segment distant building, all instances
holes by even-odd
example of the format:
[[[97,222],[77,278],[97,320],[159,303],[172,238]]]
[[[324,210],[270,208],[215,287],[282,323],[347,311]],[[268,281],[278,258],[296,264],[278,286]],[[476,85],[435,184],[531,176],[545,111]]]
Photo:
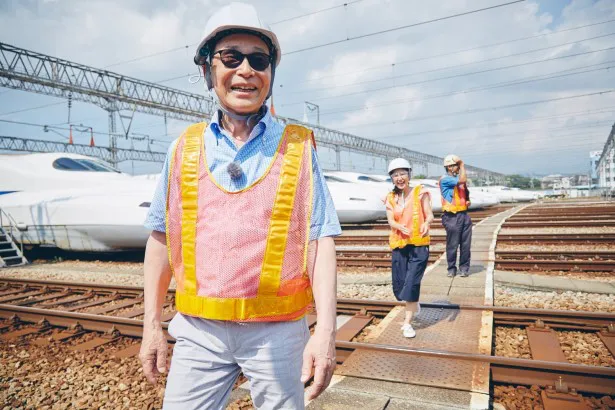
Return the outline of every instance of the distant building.
[[[577,175],[565,176],[558,174],[554,174],[546,176],[541,179],[541,189],[552,189],[556,190],[563,189],[569,189],[574,187],[583,186],[589,186],[589,175]]]
[[[597,168],[598,185],[604,190],[609,191],[615,191],[615,124],[614,124],[609,135],[599,158]]]
[[[541,189],[561,189],[563,176],[559,174],[552,174],[554,175],[550,175],[544,176],[541,180]]]
[[[593,184],[597,184],[598,182],[598,166],[602,152],[600,151],[592,151],[589,153],[590,161],[590,169],[591,183]]]

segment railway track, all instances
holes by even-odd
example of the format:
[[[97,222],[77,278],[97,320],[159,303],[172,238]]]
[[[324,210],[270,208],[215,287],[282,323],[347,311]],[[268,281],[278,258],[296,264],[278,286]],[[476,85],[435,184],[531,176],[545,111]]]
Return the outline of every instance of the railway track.
[[[391,268],[391,250],[372,250],[368,251],[362,250],[342,250],[337,252],[337,258],[338,266],[357,267],[374,267]],[[429,256],[428,262],[431,263],[435,262],[443,252],[434,252],[432,251]]]
[[[559,377],[580,391],[598,394],[615,394],[615,368],[573,364],[549,359],[553,353],[547,340],[553,340],[553,329],[578,330],[596,333],[611,352],[615,355],[615,314],[611,313],[563,311],[426,303],[422,304],[423,308],[454,312],[463,310],[488,311],[493,313],[495,325],[524,327],[536,342],[532,350],[533,359],[520,359],[484,354],[473,354],[451,351],[357,342],[353,341],[375,318],[383,318],[395,307],[402,303],[371,300],[338,299],[337,314],[345,318],[338,332],[336,343],[338,361],[341,365],[355,350],[369,350],[388,354],[409,355],[421,357],[434,357],[446,360],[458,360],[490,364],[494,381],[502,383],[551,385]],[[108,347],[128,337],[135,341],[112,353],[114,357],[134,357],[138,352],[143,323],[140,319],[112,316],[113,310],[100,315],[61,310],[52,307],[40,308],[23,302],[63,293],[68,297],[87,294],[92,296],[119,295],[126,299],[132,299],[142,294],[142,289],[134,287],[95,286],[87,284],[64,284],[51,282],[6,280],[0,281],[0,294],[18,296],[12,290],[21,289],[23,297],[12,299],[10,303],[0,302],[0,338],[11,343],[26,338],[28,343],[43,345],[47,343],[66,343],[69,350],[86,351]],[[315,315],[308,315],[309,325],[315,324]],[[173,340],[167,333],[167,341],[173,344]],[[46,292],[34,295],[35,290]]]
[[[496,251],[496,269],[524,270],[530,269],[535,270],[586,271],[615,271],[615,251]],[[374,267],[391,268],[391,252],[387,250],[343,250],[337,252],[338,266]],[[430,264],[435,262],[443,252],[431,252],[429,259]]]
[[[497,239],[498,243],[515,244],[591,244],[602,243],[609,244],[615,242],[615,234],[590,233],[576,234],[568,233],[564,234],[500,234]],[[384,245],[388,244],[388,235],[342,235],[335,238],[336,245]],[[431,243],[445,243],[446,236],[442,234],[437,235],[431,235]]]

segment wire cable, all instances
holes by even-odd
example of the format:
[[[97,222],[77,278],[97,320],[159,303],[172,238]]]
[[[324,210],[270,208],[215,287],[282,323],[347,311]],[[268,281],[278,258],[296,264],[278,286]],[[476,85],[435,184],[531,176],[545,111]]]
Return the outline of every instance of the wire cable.
[[[274,22],[270,23],[271,26],[298,19],[301,18],[328,11],[335,9],[345,7],[357,3],[361,2],[366,0],[357,0],[353,1],[347,1],[346,3],[315,11],[288,18]]]
[[[615,92],[615,89],[611,89],[592,93],[580,94],[570,96],[551,98],[552,99],[537,100],[511,104],[496,106],[472,109],[447,113],[443,113],[423,116],[413,117],[399,121],[385,121],[386,124],[396,124],[438,118],[451,117],[489,111],[494,111],[531,105],[535,105],[579,98],[588,97],[601,96]],[[344,127],[344,129],[349,129],[368,126],[369,125],[378,125],[383,123],[383,121],[377,121],[379,122],[366,123]]]
[[[441,21],[477,13],[523,2],[526,0],[515,0],[510,2],[500,4],[488,7],[455,14],[447,16],[411,24],[389,29],[357,36],[353,37],[347,37],[346,39],[334,41],[297,50],[281,54],[284,55],[290,55],[299,53],[341,43],[361,39],[404,29]]]
[[[615,66],[610,66],[574,72],[568,72],[575,70],[606,64],[615,63],[615,59],[610,61],[572,69],[563,70],[545,75],[528,77],[506,82],[497,83],[461,90],[424,96],[420,98],[400,99],[372,105],[331,111],[324,111],[319,113],[321,117],[343,113],[361,111],[367,111],[374,108],[403,103],[419,102],[462,94],[467,94],[523,84],[567,77],[575,75],[584,74],[615,68]]]
[[[495,43],[488,44],[450,52],[408,60],[397,62],[393,62],[381,65],[369,67],[361,70],[351,71],[335,74],[326,75],[295,83],[294,84],[300,84],[317,81],[327,78],[351,74],[357,74],[371,70],[417,62],[428,60],[436,58],[449,56],[466,52],[478,50],[526,40],[553,35],[599,25],[615,22],[615,18],[610,20],[602,21],[560,30],[552,31],[547,33],[543,33]]]
[[[540,60],[487,69],[476,71],[429,79],[402,84],[394,84],[394,85],[365,90],[325,97],[310,98],[310,101],[320,101],[363,94],[373,92],[377,92],[394,88],[422,84],[439,81],[463,77],[473,75],[519,67],[537,64],[569,58],[592,54],[615,49],[615,46],[607,48],[561,56]],[[392,77],[388,79],[398,78],[398,77]],[[297,104],[297,102],[293,103],[287,103],[290,104]]]
[[[500,60],[502,59],[519,56],[561,47],[578,44],[583,42],[611,36],[615,35],[615,32],[610,33],[574,41],[546,47],[539,48],[521,52],[481,60],[441,67],[394,76],[387,77],[373,80],[369,80],[358,82],[321,88],[316,88],[294,91],[288,94],[297,94],[309,92],[326,91],[332,89],[349,87],[366,84],[389,80],[430,73],[452,69],[459,68],[482,63]]]

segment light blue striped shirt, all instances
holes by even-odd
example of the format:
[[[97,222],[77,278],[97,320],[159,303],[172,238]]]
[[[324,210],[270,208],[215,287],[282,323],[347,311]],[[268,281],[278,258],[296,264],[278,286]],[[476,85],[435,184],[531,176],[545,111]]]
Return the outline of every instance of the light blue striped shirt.
[[[217,113],[212,117],[212,121],[206,129],[204,137],[206,158],[212,174],[216,181],[228,191],[238,191],[250,185],[263,175],[276,153],[284,127],[279,123],[267,112],[252,131],[246,143],[238,149],[227,132],[220,127]],[[328,236],[335,236],[341,234],[341,229],[336,211],[322,172],[317,160],[316,152],[312,149],[313,165],[313,202],[310,235],[310,240],[314,240]],[[165,213],[169,163],[177,139],[170,146],[154,196],[144,226],[149,229],[161,232],[165,232]],[[227,166],[234,161],[239,162],[243,173],[240,179],[232,180],[227,171]]]

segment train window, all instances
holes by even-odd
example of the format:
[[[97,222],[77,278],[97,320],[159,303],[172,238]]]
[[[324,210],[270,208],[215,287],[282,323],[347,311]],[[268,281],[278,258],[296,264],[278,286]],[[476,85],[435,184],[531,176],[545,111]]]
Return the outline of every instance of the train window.
[[[52,166],[56,169],[60,170],[75,171],[88,171],[88,168],[70,158],[58,158],[53,162]]]
[[[76,159],[64,157],[55,160],[52,165],[56,169],[60,170],[73,171],[100,172],[116,172],[118,173],[121,172],[101,162],[91,160],[87,159]]]
[[[95,161],[87,159],[76,159],[75,161],[83,165],[89,169],[93,171],[100,172],[120,172],[110,166],[98,161]]]
[[[325,180],[329,182],[337,182],[348,183],[350,182],[343,179],[328,175],[324,175]]]

